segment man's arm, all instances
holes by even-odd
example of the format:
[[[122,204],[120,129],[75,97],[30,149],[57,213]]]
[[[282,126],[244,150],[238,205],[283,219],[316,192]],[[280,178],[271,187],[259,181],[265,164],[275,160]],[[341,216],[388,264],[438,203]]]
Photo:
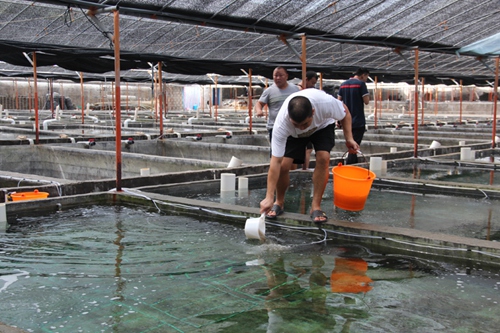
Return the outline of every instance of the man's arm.
[[[367,105],[368,105],[370,101],[370,96],[368,95],[370,94],[366,95],[362,97],[363,99],[364,104]]]
[[[258,100],[255,106],[255,113],[257,117],[262,117],[264,115],[263,108],[266,104]]]
[[[340,121],[341,127],[342,125],[343,132],[348,150],[352,153],[356,153],[359,149],[359,145],[354,141],[352,133],[352,118],[349,111],[348,107],[344,104],[343,104],[346,114],[344,118]]]
[[[265,199],[261,201],[260,206],[260,213],[267,213],[272,207],[274,203],[274,197],[278,180],[280,173],[281,163],[284,157],[277,157],[273,155],[271,157],[270,164],[268,172],[267,185],[266,195]]]

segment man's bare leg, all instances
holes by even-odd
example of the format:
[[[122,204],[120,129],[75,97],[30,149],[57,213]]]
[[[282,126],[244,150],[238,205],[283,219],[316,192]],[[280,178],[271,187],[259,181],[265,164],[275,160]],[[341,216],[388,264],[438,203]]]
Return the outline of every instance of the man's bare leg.
[[[313,174],[313,196],[311,208],[311,212],[317,210],[321,210],[321,203],[322,199],[328,180],[329,175],[329,171],[330,153],[327,151],[316,151],[316,165]],[[320,222],[325,221],[325,217],[320,217],[315,221]]]
[[[291,158],[284,157],[281,166],[280,173],[276,189],[276,199],[274,204],[279,205],[284,210],[284,203],[285,195],[290,183],[289,173],[292,167],[293,163],[293,159]],[[275,212],[273,211],[268,212],[268,216],[274,216]]]

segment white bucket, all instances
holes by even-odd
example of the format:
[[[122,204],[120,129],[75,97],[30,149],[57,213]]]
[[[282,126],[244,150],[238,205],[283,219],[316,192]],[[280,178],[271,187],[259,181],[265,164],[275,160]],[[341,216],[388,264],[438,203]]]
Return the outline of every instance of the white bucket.
[[[469,147],[462,147],[460,153],[460,160],[464,161],[468,161],[471,160],[471,148]]]
[[[390,153],[396,153],[397,151],[397,147],[391,147],[390,149]]]
[[[227,167],[228,168],[237,167],[241,165],[242,164],[242,160],[239,159],[234,156],[233,155]]]
[[[245,227],[245,234],[248,240],[249,239],[258,239],[262,241],[266,240],[265,239],[265,218],[264,214],[257,218],[249,218],[246,220]]]
[[[382,157],[371,157],[370,159],[370,163],[369,167],[370,171],[374,172],[376,174],[380,174],[382,169]]]
[[[459,146],[465,146],[466,142],[467,141],[462,140],[460,141],[459,142]]]
[[[238,189],[241,190],[247,190],[248,188],[248,177],[238,177]]]
[[[150,176],[150,168],[141,168],[140,171],[140,175],[143,176]]]
[[[433,149],[441,147],[441,146],[440,142],[434,140],[434,142],[433,140],[429,148]]]
[[[221,189],[220,187],[221,192],[228,191],[234,191],[235,189],[235,183],[236,175],[231,173],[222,173],[221,176]]]

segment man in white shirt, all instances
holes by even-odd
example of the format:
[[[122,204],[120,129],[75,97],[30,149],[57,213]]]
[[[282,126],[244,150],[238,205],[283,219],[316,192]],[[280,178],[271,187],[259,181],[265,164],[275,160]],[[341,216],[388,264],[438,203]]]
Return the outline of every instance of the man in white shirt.
[[[321,201],[329,176],[330,153],[335,143],[335,124],[337,120],[341,122],[348,151],[354,153],[359,150],[359,145],[354,141],[351,130],[351,118],[348,108],[337,99],[321,90],[313,89],[306,89],[290,95],[283,104],[276,118],[273,130],[273,138],[271,142],[272,153],[268,175],[266,197],[260,204],[261,214],[265,212],[268,219],[274,219],[283,213],[285,194],[289,184],[289,171],[294,163],[298,164],[303,163],[307,144],[312,141],[316,154],[316,166],[313,173],[313,197],[311,207],[311,218],[314,223],[323,223],[327,221],[327,216],[321,209]]]

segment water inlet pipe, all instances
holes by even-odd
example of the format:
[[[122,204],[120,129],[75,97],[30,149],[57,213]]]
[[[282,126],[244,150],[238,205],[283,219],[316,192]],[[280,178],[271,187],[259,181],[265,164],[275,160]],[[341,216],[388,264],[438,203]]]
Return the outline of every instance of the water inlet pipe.
[[[196,117],[190,117],[188,120],[188,124],[191,125],[192,125],[194,120],[198,120],[198,118]]]
[[[85,116],[88,118],[93,120],[95,124],[96,123],[99,123],[99,121],[98,117],[94,116]]]

